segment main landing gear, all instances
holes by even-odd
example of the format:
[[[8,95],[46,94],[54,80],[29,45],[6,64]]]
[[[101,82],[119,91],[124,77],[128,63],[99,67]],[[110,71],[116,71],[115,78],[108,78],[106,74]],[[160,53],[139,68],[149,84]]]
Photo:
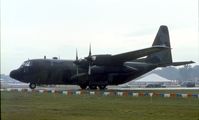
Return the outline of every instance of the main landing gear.
[[[102,85],[98,86],[100,90],[102,90],[106,89],[106,85]]]
[[[98,89],[97,88],[97,86],[95,85],[89,85],[89,89],[94,90]]]
[[[36,84],[34,83],[30,83],[29,86],[31,89],[35,89],[36,88]]]
[[[87,88],[87,85],[80,85],[80,88],[84,90],[85,89]]]

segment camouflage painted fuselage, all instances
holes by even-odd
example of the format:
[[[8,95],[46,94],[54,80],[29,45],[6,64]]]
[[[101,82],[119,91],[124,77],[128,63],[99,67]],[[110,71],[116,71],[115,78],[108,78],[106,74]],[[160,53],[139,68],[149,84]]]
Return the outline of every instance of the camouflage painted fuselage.
[[[77,75],[76,68],[77,67],[73,62],[75,61],[69,60],[65,60],[43,59],[32,59],[34,60],[29,60],[24,63],[20,68],[11,72],[11,76],[16,79],[20,81],[28,83],[43,84],[61,84],[80,85],[84,84],[89,85],[116,85],[124,83],[136,78],[149,71],[155,68],[156,68],[156,66],[151,64],[132,62],[127,62],[125,63],[121,66],[93,66],[91,69],[91,75],[87,75],[87,68],[79,68],[78,75],[78,77],[74,77]],[[30,63],[27,66],[26,63]],[[80,75],[83,74],[82,76]]]

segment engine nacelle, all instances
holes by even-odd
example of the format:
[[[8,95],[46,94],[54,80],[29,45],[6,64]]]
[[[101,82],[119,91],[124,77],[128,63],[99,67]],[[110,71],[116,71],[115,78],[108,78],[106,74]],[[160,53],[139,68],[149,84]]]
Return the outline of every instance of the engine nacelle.
[[[92,63],[93,65],[102,66],[106,66],[110,65],[111,61],[112,63],[111,59],[111,55],[94,55],[90,58],[92,58]]]

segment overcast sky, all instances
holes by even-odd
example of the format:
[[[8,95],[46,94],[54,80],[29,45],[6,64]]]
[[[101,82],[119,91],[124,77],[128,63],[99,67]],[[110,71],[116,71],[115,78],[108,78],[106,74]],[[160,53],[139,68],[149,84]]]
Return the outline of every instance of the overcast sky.
[[[106,53],[114,54],[150,47],[158,30],[160,25],[167,25],[169,29],[170,37],[172,48],[173,61],[177,61],[192,60],[199,63],[198,12],[198,0],[1,0],[1,73],[9,74],[10,71],[19,67],[22,63],[24,61],[28,59],[41,58],[45,55],[49,58],[56,56],[60,56],[61,59],[75,59],[75,49],[77,48],[79,53],[79,57],[84,57],[88,55],[88,47],[90,42],[92,45],[92,54],[108,54]]]

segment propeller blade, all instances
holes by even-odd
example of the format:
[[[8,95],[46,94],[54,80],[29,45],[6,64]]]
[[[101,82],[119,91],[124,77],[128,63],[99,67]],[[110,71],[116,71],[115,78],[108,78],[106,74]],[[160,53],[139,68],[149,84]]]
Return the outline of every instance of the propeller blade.
[[[92,60],[91,56],[92,58],[91,47],[91,42],[89,45],[89,56],[87,58],[89,64],[88,69],[88,75],[91,75],[91,66]]]
[[[89,56],[90,58],[92,54],[91,53],[91,44],[90,42],[89,49]]]
[[[76,48],[76,62],[78,59],[78,52]]]
[[[91,67],[89,62],[88,73],[88,75],[91,75]]]
[[[78,77],[79,72],[78,71],[78,64],[76,70],[76,74]]]
[[[75,60],[76,68],[76,75],[78,76],[79,73],[78,68],[78,52],[76,48],[76,62]]]

